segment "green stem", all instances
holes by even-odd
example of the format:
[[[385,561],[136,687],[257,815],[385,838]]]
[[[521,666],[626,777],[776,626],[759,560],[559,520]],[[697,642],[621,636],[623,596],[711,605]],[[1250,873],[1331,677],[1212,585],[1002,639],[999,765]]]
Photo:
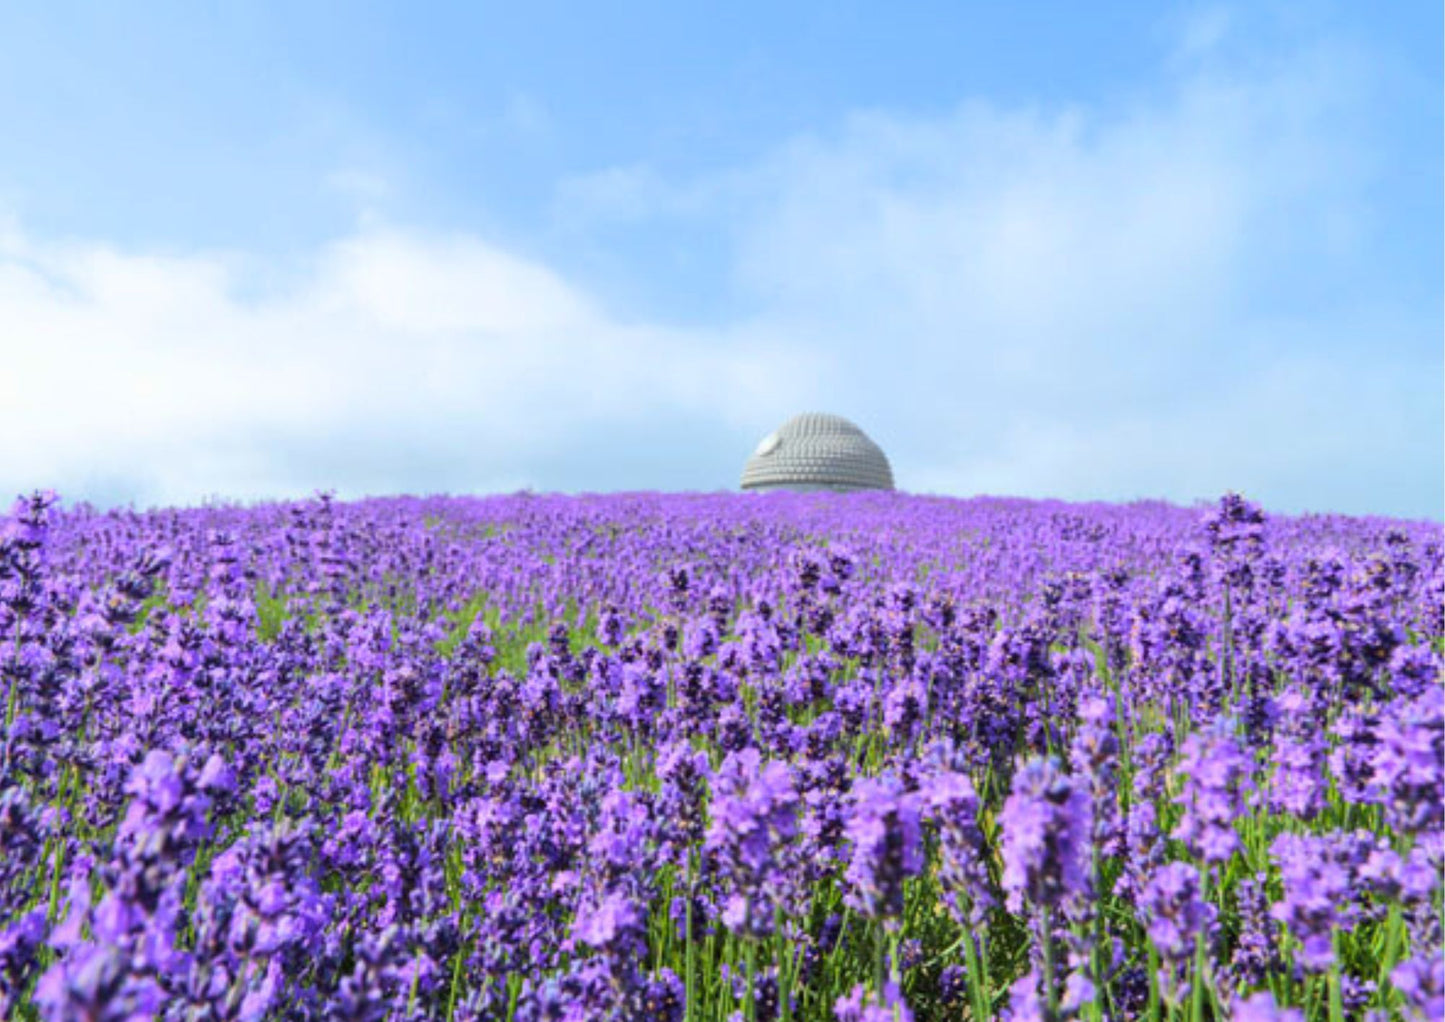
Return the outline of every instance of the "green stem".
[[[880,929],[875,945],[875,967],[874,988],[876,993],[881,996],[885,983],[885,963],[886,953],[884,943],[884,935]]]
[[[1342,999],[1340,962],[1341,946],[1341,931],[1335,927],[1332,932],[1332,941],[1334,949],[1334,961],[1330,969],[1328,980],[1328,1008],[1330,1022],[1344,1022]]]
[[[1204,1005],[1207,989],[1211,983],[1208,968],[1208,958],[1205,943],[1205,933],[1196,934],[1196,944],[1194,972],[1191,994],[1191,1019],[1202,1020],[1204,1016]],[[1201,871],[1201,900],[1207,903],[1210,895],[1210,872],[1207,868]]]
[[[695,851],[689,852],[684,892],[686,900],[685,911],[685,989],[684,1022],[693,1022],[694,1016],[695,965],[692,914],[693,908],[692,885]]]
[[[1044,907],[1041,912],[1041,928],[1043,971],[1043,978],[1045,986],[1048,1019],[1052,1021],[1058,1018],[1058,999],[1054,981],[1054,970],[1051,913],[1048,907]]]
[[[1149,988],[1149,993],[1147,1009],[1147,1016],[1150,1022],[1160,1022],[1159,962],[1158,954],[1152,941],[1145,941],[1148,950]]]
[[[756,1022],[755,984],[756,976],[756,941],[751,937],[746,937],[747,987],[745,994],[745,1014],[749,1022]]]
[[[976,948],[972,935],[965,926],[962,937],[966,972],[966,980],[971,1009],[974,1019],[983,1022],[991,1017],[987,980],[986,947],[982,942],[986,939],[980,934],[980,947]]]
[[[454,1017],[456,1004],[461,977],[464,953],[464,949],[459,949],[454,956],[454,965],[448,997],[448,1001],[446,1017],[449,1021]]]
[[[12,726],[18,711],[19,687],[15,676],[11,673],[7,685],[4,750],[3,760],[0,760],[0,768],[8,771],[11,755],[11,738]],[[12,663],[18,665],[20,656],[21,640],[21,620],[17,617],[14,628]]]
[[[775,938],[778,943],[777,965],[778,969],[777,983],[780,1009],[782,1022],[791,1022],[791,1002],[792,976],[790,946],[784,932],[782,907],[778,906],[775,911]]]

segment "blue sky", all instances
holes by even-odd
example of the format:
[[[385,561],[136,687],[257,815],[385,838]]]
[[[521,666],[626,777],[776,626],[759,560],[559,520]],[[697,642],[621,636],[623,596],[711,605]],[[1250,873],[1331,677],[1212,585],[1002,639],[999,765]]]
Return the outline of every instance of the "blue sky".
[[[756,440],[796,410],[830,410],[857,420],[887,451],[905,490],[1190,502],[1236,488],[1275,508],[1440,517],[1445,470],[1442,345],[1442,26],[1439,5],[1324,3],[747,4],[294,4],[9,5],[0,8],[0,349],[0,490],[52,485],[70,498],[148,504],[297,494],[729,488]]]

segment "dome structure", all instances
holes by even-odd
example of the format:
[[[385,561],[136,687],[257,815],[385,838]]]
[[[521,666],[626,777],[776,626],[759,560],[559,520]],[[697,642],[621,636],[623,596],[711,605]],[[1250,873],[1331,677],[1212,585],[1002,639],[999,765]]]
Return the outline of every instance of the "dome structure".
[[[745,465],[741,480],[742,489],[752,491],[786,490],[795,492],[881,490],[892,490],[894,485],[890,464],[880,448],[857,426],[843,417],[820,413],[805,413],[793,417],[763,439]]]

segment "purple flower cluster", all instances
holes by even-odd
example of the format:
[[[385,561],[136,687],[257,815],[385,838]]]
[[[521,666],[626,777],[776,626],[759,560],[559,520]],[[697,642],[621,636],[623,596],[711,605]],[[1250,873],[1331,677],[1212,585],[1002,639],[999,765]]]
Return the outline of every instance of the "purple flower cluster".
[[[1089,858],[1092,817],[1090,797],[1082,782],[1062,772],[1056,761],[1049,759],[1032,759],[1015,774],[1012,791],[999,814],[999,823],[1004,835],[1002,883],[1010,911],[1023,912],[1028,908],[1057,909],[1075,906],[1089,896]]]
[[[44,492],[19,500],[0,526],[0,1015],[36,1019],[484,1019],[489,1020],[882,1019],[1142,1017],[1150,1005],[1246,1018],[1302,1018],[1338,999],[1347,1018],[1441,1017],[1445,577],[1439,525],[1324,516],[1272,517],[1233,494],[1211,509],[848,495],[399,498],[143,512],[68,508]]]
[[[1403,857],[1383,839],[1366,831],[1336,831],[1320,835],[1281,834],[1271,845],[1271,855],[1278,864],[1284,897],[1271,908],[1271,913],[1301,945],[1297,960],[1307,970],[1318,972],[1328,969],[1336,960],[1332,940],[1337,929],[1352,930],[1363,921],[1378,921],[1392,904],[1419,922],[1440,889],[1438,851],[1433,862],[1426,848],[1418,848]],[[1426,945],[1438,942],[1438,927],[1434,935],[1424,935]]]
[[[763,762],[758,750],[751,747],[729,755],[713,779],[713,797],[706,845],[732,883],[721,917],[725,925],[744,934],[765,935],[772,932],[775,916],[784,909],[794,888],[789,849],[798,831],[799,801],[790,765],[777,761]]]
[[[1177,962],[1193,953],[1196,938],[1207,930],[1217,916],[1214,906],[1203,901],[1199,872],[1187,863],[1175,862],[1161,867],[1153,876],[1144,889],[1141,904],[1148,934],[1155,947],[1164,958]]]
[[[917,793],[908,793],[898,779],[885,776],[881,778],[860,780],[853,788],[853,802],[846,826],[846,834],[852,849],[845,879],[849,887],[848,902],[865,916],[887,920],[895,928],[900,922],[904,906],[904,882],[921,871],[924,864],[920,819],[921,800]]]
[[[1242,847],[1235,821],[1244,813],[1247,795],[1252,787],[1253,761],[1241,746],[1227,721],[1221,720],[1208,732],[1189,735],[1182,746],[1177,770],[1183,787],[1175,802],[1184,809],[1172,835],[1187,845],[1193,855],[1212,866],[1226,862]]]
[[[915,1017],[895,984],[888,982],[876,993],[871,993],[862,985],[855,986],[847,996],[839,998],[834,1007],[834,1018],[839,1022],[913,1022]]]
[[[927,814],[937,830],[939,853],[939,878],[943,886],[943,900],[958,922],[970,927],[980,927],[996,904],[995,887],[988,869],[989,853],[978,819],[980,805],[972,780],[965,774],[952,770],[943,770],[929,779],[924,790]]]

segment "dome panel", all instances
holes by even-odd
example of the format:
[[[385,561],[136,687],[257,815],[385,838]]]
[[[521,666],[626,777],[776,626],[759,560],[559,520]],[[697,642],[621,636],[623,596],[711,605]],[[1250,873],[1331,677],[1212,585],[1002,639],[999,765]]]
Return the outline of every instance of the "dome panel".
[[[839,416],[822,413],[805,413],[794,417],[763,439],[743,470],[741,486],[749,490],[776,490],[780,489],[849,491],[871,489],[894,489],[891,467],[881,450],[858,426]]]

